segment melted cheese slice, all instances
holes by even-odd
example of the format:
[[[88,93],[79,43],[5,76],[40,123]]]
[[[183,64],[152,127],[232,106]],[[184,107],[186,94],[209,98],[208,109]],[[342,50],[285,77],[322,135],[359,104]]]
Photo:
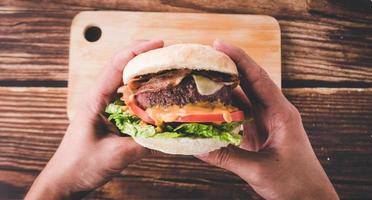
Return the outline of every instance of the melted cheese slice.
[[[230,113],[239,110],[232,106],[226,106],[220,103],[215,104],[205,103],[198,103],[196,104],[188,104],[181,107],[176,105],[165,107],[157,106],[145,109],[146,111],[151,118],[154,119],[156,125],[160,125],[164,122],[173,122],[180,116],[194,115],[203,114],[223,114],[223,118],[224,118],[226,122],[231,122],[232,120]]]
[[[219,90],[224,86],[224,83],[222,83],[216,82],[203,76],[193,75],[192,76],[196,84],[197,90],[199,94],[204,95],[211,95],[218,91]]]

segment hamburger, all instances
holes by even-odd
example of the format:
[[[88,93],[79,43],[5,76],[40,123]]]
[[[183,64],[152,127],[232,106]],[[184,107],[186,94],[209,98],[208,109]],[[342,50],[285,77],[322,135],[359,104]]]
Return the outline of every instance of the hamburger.
[[[231,59],[223,53],[216,50],[209,46],[197,44],[178,44],[150,51],[141,54],[132,59],[123,70],[123,86],[117,90],[123,96],[107,106],[108,119],[114,123],[121,133],[130,135],[139,144],[145,147],[170,154],[196,155],[209,152],[231,144],[236,146],[240,145],[242,124],[245,118],[243,111],[233,104],[231,97],[233,89],[238,86],[239,82],[237,67]]]

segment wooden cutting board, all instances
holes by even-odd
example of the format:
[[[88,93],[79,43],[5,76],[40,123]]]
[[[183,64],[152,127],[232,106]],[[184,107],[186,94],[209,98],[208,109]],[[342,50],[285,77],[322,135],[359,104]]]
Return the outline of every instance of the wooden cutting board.
[[[70,119],[78,108],[85,94],[94,83],[104,65],[110,58],[113,54],[127,45],[133,40],[150,39],[163,39],[166,45],[178,43],[198,43],[211,45],[214,39],[219,38],[236,45],[242,48],[264,68],[279,87],[281,86],[281,59],[280,30],[278,22],[273,18],[269,16],[254,15],[222,14],[177,13],[133,12],[109,11],[89,11],[79,13],[73,20],[71,28],[69,60],[68,105],[67,111]]]

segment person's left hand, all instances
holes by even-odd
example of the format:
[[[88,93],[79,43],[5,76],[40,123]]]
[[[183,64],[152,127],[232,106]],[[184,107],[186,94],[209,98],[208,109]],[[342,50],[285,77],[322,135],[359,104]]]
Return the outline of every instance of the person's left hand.
[[[163,47],[163,41],[159,40],[148,41],[140,42],[122,51],[115,55],[110,63],[106,67],[87,97],[81,100],[81,105],[75,116],[71,122],[63,139],[59,147],[45,168],[34,182],[25,199],[55,199],[78,198],[109,181],[112,176],[120,173],[129,164],[145,156],[149,151],[134,142],[132,138],[128,137],[120,137],[114,134],[117,129],[107,120],[103,114],[106,106],[112,99],[115,94],[117,89],[122,83],[122,71],[127,62],[137,55],[150,50]]]

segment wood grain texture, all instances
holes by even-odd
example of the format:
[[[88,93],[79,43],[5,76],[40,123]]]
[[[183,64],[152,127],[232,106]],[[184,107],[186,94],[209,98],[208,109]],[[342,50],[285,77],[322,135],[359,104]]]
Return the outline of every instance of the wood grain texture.
[[[283,86],[294,87],[298,83],[305,80],[308,86],[324,86],[347,87],[372,87],[372,28],[371,12],[368,8],[372,3],[368,1],[362,0],[357,3],[349,3],[345,0],[341,1],[307,1],[303,0],[289,1],[284,0],[278,1],[213,1],[209,2],[185,0],[181,1],[106,1],[102,3],[98,1],[22,1],[18,0],[14,1],[7,0],[0,2],[0,61],[0,84],[6,85],[6,80],[16,86],[16,81],[24,80],[33,81],[47,81],[51,80],[66,81],[68,71],[67,66],[69,29],[73,16],[82,10],[103,9],[184,12],[213,12],[263,14],[272,15],[278,19],[282,30],[283,74]]]
[[[279,20],[282,33],[283,87],[372,87],[372,2],[368,0],[280,0],[276,1],[262,0],[199,1],[195,0],[133,0],[123,1],[109,0],[105,1],[91,0],[33,0],[1,0],[0,5],[0,85],[30,86],[52,86],[63,87],[67,86],[69,32],[72,18],[79,12],[85,10],[128,10],[174,12],[206,12],[272,15]],[[372,175],[370,169],[372,165],[372,107],[372,89],[318,89],[284,89],[285,94],[300,109],[305,127],[318,157],[325,168],[342,199],[372,199]],[[56,149],[68,124],[66,117],[66,88],[10,88],[0,88],[0,199],[21,199],[29,186]],[[148,158],[129,167],[125,173],[91,194],[87,199],[162,198],[167,194],[180,198],[249,199],[261,199],[248,186],[237,177],[223,170],[209,166],[191,157],[175,156],[159,156],[154,158]]]
[[[305,127],[318,157],[342,198],[372,198],[372,174],[370,168],[372,164],[372,109],[370,105],[372,98],[372,89],[285,89],[284,93],[300,110]],[[65,108],[66,104],[67,88],[23,88],[1,87],[0,92],[0,182],[1,194],[11,198],[21,198],[35,177],[55,151],[61,139],[68,124]],[[255,199],[260,199],[244,182],[234,175],[223,170],[209,166],[189,156],[176,156],[162,155],[151,158],[147,158],[131,166],[124,172],[124,176],[117,177],[111,182],[90,195],[89,198],[112,199],[135,198],[160,198],[167,194],[171,198],[191,198],[244,199],[248,198]]]

